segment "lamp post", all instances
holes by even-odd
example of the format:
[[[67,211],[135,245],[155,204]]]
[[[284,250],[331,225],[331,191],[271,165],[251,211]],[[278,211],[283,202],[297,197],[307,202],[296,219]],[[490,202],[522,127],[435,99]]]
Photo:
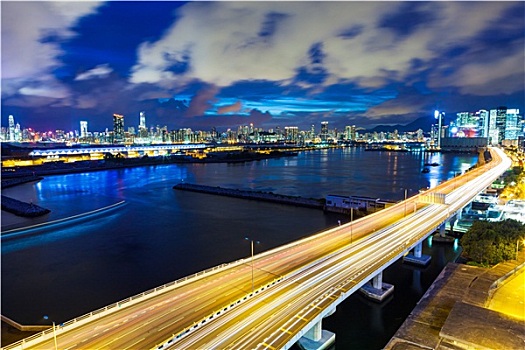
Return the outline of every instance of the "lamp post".
[[[249,237],[245,237],[245,240],[247,240],[251,242],[251,275],[252,293],[254,290],[254,240],[250,239]],[[259,241],[255,241],[255,243],[259,244],[260,243]]]
[[[55,322],[53,320],[52,322],[53,332],[54,342],[55,350],[58,350],[56,334],[55,326]],[[45,315],[42,317],[46,320],[50,319],[49,318],[49,316]]]

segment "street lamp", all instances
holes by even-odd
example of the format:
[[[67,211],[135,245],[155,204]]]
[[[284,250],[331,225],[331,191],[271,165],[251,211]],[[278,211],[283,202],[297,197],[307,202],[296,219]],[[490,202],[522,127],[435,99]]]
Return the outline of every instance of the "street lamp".
[[[56,322],[52,321],[53,333],[54,340],[55,350],[58,350],[56,334],[55,327],[55,323]],[[46,320],[50,319],[49,318],[49,316],[45,315],[42,317]]]
[[[251,273],[252,289],[252,293],[254,290],[254,240],[250,239],[249,237],[245,237],[245,240],[247,240],[251,242]],[[261,243],[259,241],[255,241],[256,245],[257,244]]]

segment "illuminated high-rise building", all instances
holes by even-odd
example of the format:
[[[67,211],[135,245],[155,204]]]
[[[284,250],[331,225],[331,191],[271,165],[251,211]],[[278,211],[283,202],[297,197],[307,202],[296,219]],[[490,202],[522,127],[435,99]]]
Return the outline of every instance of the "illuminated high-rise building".
[[[119,114],[113,114],[113,137],[114,141],[122,141],[124,138],[124,116]]]
[[[321,121],[321,126],[320,137],[321,141],[327,141],[328,139],[328,121],[323,121],[322,123]]]
[[[15,141],[15,128],[14,117],[13,115],[9,115],[8,119],[9,131],[9,141]]]
[[[519,126],[518,122],[520,118],[519,117],[519,109],[507,109],[506,112],[505,122],[505,126],[504,139],[507,140],[517,140],[518,138],[519,131]]]
[[[478,136],[483,137],[489,137],[489,125],[490,121],[489,116],[489,112],[486,110],[479,110],[477,113],[479,117],[478,120]]]
[[[139,129],[146,128],[146,116],[144,111],[141,111],[139,116]]]
[[[86,138],[88,134],[88,125],[87,121],[80,121],[80,137],[82,138]]]
[[[345,129],[345,136],[346,140],[355,141],[356,139],[356,126],[354,125],[350,126],[346,126]]]
[[[288,126],[286,127],[285,128],[285,140],[288,142],[297,142],[298,140],[299,132],[299,128],[295,126]]]
[[[499,107],[495,110],[491,110],[491,118],[493,114],[492,112],[494,111],[495,121],[495,127],[497,128],[498,132],[498,143],[501,143],[505,138],[506,117],[507,111],[507,107]]]

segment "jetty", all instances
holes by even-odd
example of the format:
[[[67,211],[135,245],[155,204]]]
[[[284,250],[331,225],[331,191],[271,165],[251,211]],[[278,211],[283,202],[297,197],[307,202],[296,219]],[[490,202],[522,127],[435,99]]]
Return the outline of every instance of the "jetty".
[[[305,198],[297,196],[290,196],[275,194],[271,192],[256,191],[224,188],[184,183],[179,183],[173,187],[173,189],[190,191],[209,194],[220,195],[230,197],[270,202],[319,209],[324,209],[325,199],[319,199]]]

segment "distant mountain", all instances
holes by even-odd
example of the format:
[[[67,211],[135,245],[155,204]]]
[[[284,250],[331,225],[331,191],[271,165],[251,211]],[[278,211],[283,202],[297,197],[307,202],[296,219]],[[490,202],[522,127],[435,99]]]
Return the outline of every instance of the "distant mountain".
[[[399,124],[393,125],[379,125],[371,129],[367,130],[367,132],[392,132],[396,130],[401,133],[404,132],[409,132],[416,131],[419,129],[423,130],[424,133],[430,132],[431,125],[437,122],[432,118],[427,117],[429,116],[425,116],[419,118],[408,124],[404,125]]]

